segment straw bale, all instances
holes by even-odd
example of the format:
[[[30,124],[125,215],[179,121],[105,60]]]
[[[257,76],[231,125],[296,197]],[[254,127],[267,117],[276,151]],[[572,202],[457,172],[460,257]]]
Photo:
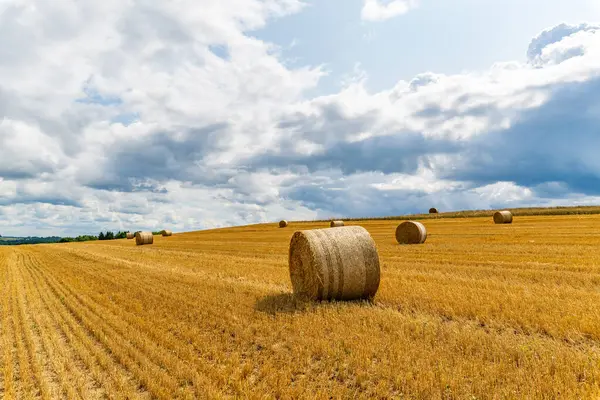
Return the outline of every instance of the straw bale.
[[[136,241],[136,245],[141,245],[152,244],[153,242],[153,236],[152,232],[136,232],[135,237]]]
[[[395,235],[397,242],[401,244],[421,244],[425,242],[427,237],[427,231],[425,227],[422,223],[414,221],[406,221],[397,226]]]
[[[135,237],[134,233],[130,232],[127,232],[126,234],[126,238],[129,239],[133,239]]]
[[[513,216],[511,212],[507,210],[502,210],[504,211],[498,211],[494,213],[493,218],[495,224],[509,224],[513,222]]]
[[[172,231],[170,230],[162,230],[161,232],[162,236],[166,237],[168,236],[172,236]]]
[[[330,227],[343,227],[344,225],[344,221],[339,220],[335,220],[330,222]]]
[[[379,287],[380,277],[380,261],[375,243],[366,229],[359,226],[331,228],[297,231],[292,235],[289,251],[289,270],[294,293],[299,297],[311,300],[338,300],[369,299],[374,297]]]
[[[438,212],[438,210],[437,209],[432,207],[432,208],[429,209],[429,214],[437,214]]]
[[[288,221],[284,220],[281,220],[279,223],[279,227],[282,228],[287,227],[288,225]]]

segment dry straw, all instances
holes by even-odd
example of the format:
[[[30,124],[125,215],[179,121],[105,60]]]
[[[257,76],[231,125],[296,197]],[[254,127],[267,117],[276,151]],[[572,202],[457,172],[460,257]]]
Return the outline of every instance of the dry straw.
[[[397,242],[401,244],[421,244],[425,242],[427,237],[427,231],[425,227],[422,223],[414,221],[405,221],[398,226],[395,234]]]
[[[330,227],[343,227],[344,225],[344,221],[339,220],[335,220],[330,222]]]
[[[282,228],[287,227],[288,225],[288,221],[284,220],[281,220],[279,223],[279,227]]]
[[[505,211],[498,211],[494,213],[493,218],[495,224],[509,224],[513,222],[513,216],[511,212],[507,210],[503,210]]]
[[[162,230],[161,232],[162,236],[166,237],[168,236],[172,236],[172,231],[168,230]]]
[[[375,296],[379,286],[380,278],[380,264],[376,245],[367,230],[359,226],[331,228],[298,231],[294,233],[291,239],[289,253],[289,262],[290,276],[294,292],[299,297],[311,300],[338,300],[369,299]]]
[[[141,245],[152,244],[153,242],[153,236],[152,232],[136,232],[135,237],[136,241],[136,245]]]
[[[126,238],[129,239],[133,239],[135,237],[134,233],[128,232],[126,234]]]
[[[429,209],[429,214],[437,214],[438,212],[438,210],[437,209],[432,207],[432,208]]]

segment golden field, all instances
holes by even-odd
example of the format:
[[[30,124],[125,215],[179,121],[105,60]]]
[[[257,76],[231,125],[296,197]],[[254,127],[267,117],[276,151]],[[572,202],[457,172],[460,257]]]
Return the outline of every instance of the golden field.
[[[179,234],[167,238],[156,236],[152,246],[136,246],[133,240],[6,247],[0,247],[0,398],[99,398],[400,398],[451,399],[596,398],[600,393],[600,215],[516,216],[513,225],[493,225],[491,218],[436,218],[423,221],[429,232],[425,245],[399,246],[393,234],[400,221],[386,220],[351,222],[366,227],[377,243],[382,269],[381,286],[374,302],[299,304],[292,297],[287,260],[289,240],[295,230],[328,226],[324,223],[292,223],[282,230],[271,224]]]

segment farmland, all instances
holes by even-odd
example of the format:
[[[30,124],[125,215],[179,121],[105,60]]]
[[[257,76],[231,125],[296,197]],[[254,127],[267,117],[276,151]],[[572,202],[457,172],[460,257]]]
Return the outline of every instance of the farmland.
[[[517,216],[513,225],[494,225],[490,218],[437,218],[424,220],[429,235],[424,245],[399,246],[393,237],[398,220],[350,221],[367,228],[377,243],[382,269],[381,285],[374,302],[297,303],[291,294],[287,260],[289,240],[295,230],[325,227],[323,223],[293,223],[279,230],[275,223],[155,237],[153,246],[135,246],[134,240],[0,247],[0,398],[221,398],[225,397],[274,398],[366,398],[377,397],[462,399],[471,398],[592,398],[600,393],[600,215]]]

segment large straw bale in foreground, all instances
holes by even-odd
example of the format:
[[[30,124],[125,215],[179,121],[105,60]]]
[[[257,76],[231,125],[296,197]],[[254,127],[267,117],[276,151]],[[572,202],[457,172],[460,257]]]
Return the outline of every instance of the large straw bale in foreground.
[[[335,220],[330,222],[330,227],[343,227],[344,225],[344,221],[339,220]]]
[[[288,221],[284,220],[281,220],[279,223],[279,227],[282,228],[287,227],[288,225]]]
[[[126,234],[126,238],[129,239],[133,239],[135,237],[134,233],[130,232],[127,232]]]
[[[513,222],[513,216],[511,212],[507,210],[503,210],[505,211],[498,211],[494,213],[493,218],[495,224],[509,224]]]
[[[162,236],[166,237],[168,236],[172,236],[172,231],[170,230],[162,230],[161,232]]]
[[[153,236],[152,232],[136,232],[135,237],[136,241],[136,245],[140,245],[153,244]]]
[[[421,244],[425,242],[427,237],[427,231],[425,227],[422,223],[415,221],[405,221],[398,226],[395,234],[397,242],[401,244]]]
[[[432,207],[432,208],[429,209],[429,213],[432,214],[437,214],[438,212],[438,210],[437,209]]]
[[[297,296],[312,300],[337,300],[368,299],[374,297],[378,289],[380,280],[380,264],[376,245],[367,230],[359,226],[306,230],[295,232],[291,239],[289,253],[289,269],[294,292]]]

